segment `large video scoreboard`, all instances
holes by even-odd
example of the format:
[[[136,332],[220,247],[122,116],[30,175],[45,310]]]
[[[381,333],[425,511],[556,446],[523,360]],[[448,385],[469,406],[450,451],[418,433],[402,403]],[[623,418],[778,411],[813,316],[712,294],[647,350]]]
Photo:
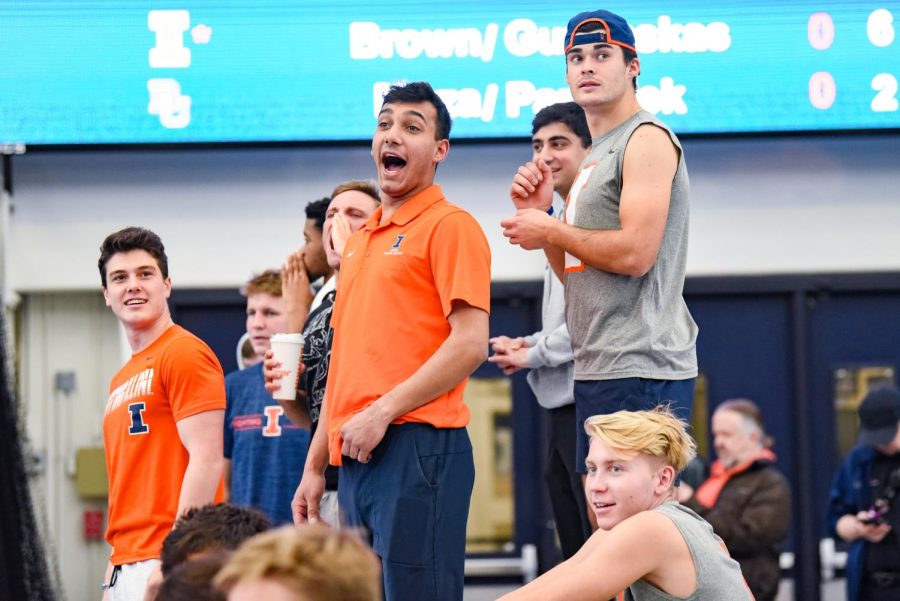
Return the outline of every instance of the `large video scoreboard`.
[[[549,103],[571,99],[564,78],[563,39],[568,18],[595,5],[537,1],[501,2],[487,0],[356,2],[260,0],[139,2],[123,0],[3,0],[0,4],[0,144],[27,145],[190,143],[364,140],[370,138],[381,96],[391,82],[427,80],[441,93],[455,119],[453,138],[506,138],[528,135],[534,112]],[[900,2],[794,1],[789,2],[684,0],[677,2],[609,2],[602,6],[626,16],[635,32],[642,71],[639,80],[639,102],[683,134],[900,128],[897,81],[900,74],[900,42],[896,35]]]

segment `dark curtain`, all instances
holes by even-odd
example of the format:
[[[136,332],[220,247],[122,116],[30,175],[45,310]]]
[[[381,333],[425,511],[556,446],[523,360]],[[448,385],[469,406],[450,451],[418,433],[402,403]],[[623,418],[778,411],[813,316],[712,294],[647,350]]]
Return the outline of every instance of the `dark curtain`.
[[[52,601],[54,596],[42,546],[31,502],[18,424],[18,415],[6,352],[5,324],[0,312],[0,600]]]

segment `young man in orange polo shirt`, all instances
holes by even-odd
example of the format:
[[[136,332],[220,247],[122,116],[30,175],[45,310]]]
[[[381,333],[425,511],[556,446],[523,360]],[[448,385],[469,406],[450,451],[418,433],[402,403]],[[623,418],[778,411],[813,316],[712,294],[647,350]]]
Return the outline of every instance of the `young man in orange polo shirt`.
[[[349,524],[366,528],[383,563],[385,599],[462,600],[466,524],[474,473],[472,450],[465,428],[471,414],[461,398],[468,376],[487,358],[490,275],[490,250],[481,228],[472,216],[446,200],[433,181],[437,165],[445,159],[449,150],[450,117],[445,105],[426,82],[392,87],[384,97],[371,150],[378,173],[382,204],[362,228],[348,239],[341,262],[341,278],[331,322],[335,333],[325,401],[325,414],[313,441],[295,501],[295,517],[298,522],[316,521],[326,463],[340,465],[339,501]]]
[[[161,543],[172,528],[176,518],[190,508],[222,499],[222,486],[225,391],[222,367],[207,345],[172,321],[167,303],[171,290],[167,259],[161,239],[147,229],[130,227],[109,235],[103,242],[98,264],[105,301],[123,325],[133,356],[111,380],[103,423],[104,442],[109,483],[109,512],[106,538],[113,550],[103,585],[103,598],[112,601],[142,601],[149,582],[153,588],[160,578]]]

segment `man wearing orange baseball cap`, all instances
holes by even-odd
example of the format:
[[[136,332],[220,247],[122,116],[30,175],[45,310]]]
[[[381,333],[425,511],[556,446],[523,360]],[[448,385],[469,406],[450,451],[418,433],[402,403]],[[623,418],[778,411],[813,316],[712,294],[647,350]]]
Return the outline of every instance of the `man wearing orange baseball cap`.
[[[566,79],[575,102],[584,109],[593,144],[569,193],[562,222],[547,214],[552,202],[553,182],[549,165],[540,160],[521,166],[509,191],[518,214],[500,223],[511,242],[527,249],[543,248],[553,269],[565,283],[566,319],[575,356],[574,393],[578,423],[591,416],[625,410],[645,410],[668,401],[682,419],[690,419],[697,368],[695,344],[698,330],[682,298],[688,238],[688,175],[680,142],[666,125],[640,106],[636,92],[641,66],[633,33],[625,19],[604,9],[580,13],[569,21],[565,38]],[[590,442],[585,433],[579,429],[576,464],[582,471]]]

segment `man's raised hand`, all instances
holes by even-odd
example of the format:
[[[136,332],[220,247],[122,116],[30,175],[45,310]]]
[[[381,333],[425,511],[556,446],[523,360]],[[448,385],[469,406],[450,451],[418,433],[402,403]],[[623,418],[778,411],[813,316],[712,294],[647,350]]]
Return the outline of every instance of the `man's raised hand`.
[[[535,162],[529,162],[519,168],[514,176],[510,191],[511,199],[518,210],[527,209],[538,209],[545,212],[552,206],[553,188],[553,179],[551,169],[542,158]]]

